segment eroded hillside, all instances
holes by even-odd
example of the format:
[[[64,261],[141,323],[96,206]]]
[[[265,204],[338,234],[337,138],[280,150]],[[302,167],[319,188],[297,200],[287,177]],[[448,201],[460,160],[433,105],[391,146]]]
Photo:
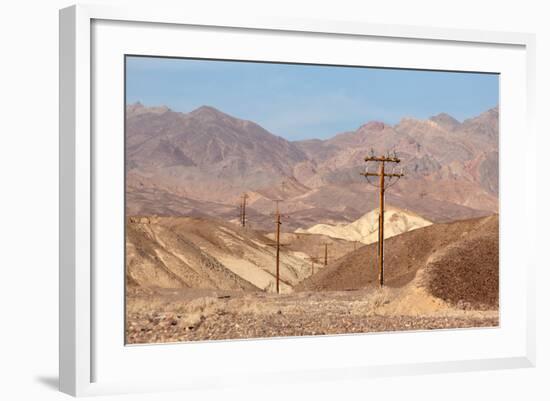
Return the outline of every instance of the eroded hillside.
[[[499,279],[499,267],[498,214],[484,218],[467,220],[450,223],[435,224],[399,235],[385,241],[385,284],[391,288],[401,288],[409,285],[410,289],[421,288],[431,295],[451,304],[471,308],[498,309]],[[377,244],[371,244],[348,254],[299,284],[295,289],[299,291],[328,291],[373,288],[378,287]]]
[[[128,217],[126,224],[126,256],[127,282],[129,286],[168,288],[198,288],[255,291],[275,291],[275,249],[273,241],[258,232],[219,220],[200,217]],[[282,248],[280,260],[280,280],[281,292],[288,292],[296,284],[312,273],[310,265],[303,254]]]

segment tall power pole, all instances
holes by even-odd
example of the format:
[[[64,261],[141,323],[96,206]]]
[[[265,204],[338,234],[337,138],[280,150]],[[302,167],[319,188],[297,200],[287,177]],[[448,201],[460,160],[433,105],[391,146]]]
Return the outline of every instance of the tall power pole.
[[[276,231],[275,235],[276,243],[272,245],[276,246],[276,291],[278,295],[280,292],[280,247],[287,244],[280,244],[280,228],[282,223],[281,218],[282,216],[279,209],[279,205],[280,199],[275,199],[274,201],[276,205],[275,210],[275,215]]]
[[[248,197],[249,197],[247,193],[244,193],[241,197],[240,218],[241,226],[244,227],[246,226],[246,201]]]
[[[370,173],[367,166],[365,173],[361,173],[368,179],[371,177],[378,177],[379,181],[379,185],[373,184],[373,185],[379,188],[379,216],[378,223],[379,227],[378,234],[378,259],[379,281],[381,288],[384,284],[384,202],[385,192],[387,188],[395,183],[397,181],[391,181],[393,178],[398,179],[404,175],[402,172],[394,173],[393,170],[389,173],[385,171],[386,163],[393,163],[394,166],[402,161],[394,154],[393,156],[388,155],[384,156],[376,156],[372,155],[365,158],[365,162],[374,162],[378,163],[378,172],[374,173]],[[388,182],[386,182],[385,178],[388,178]]]

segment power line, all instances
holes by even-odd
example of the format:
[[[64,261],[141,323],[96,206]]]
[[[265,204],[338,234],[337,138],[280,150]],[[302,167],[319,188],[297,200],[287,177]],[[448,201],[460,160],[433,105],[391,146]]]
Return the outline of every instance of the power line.
[[[368,163],[364,173],[360,173],[365,176],[368,182],[379,189],[379,216],[378,223],[379,227],[378,234],[378,257],[379,281],[381,288],[384,284],[384,198],[386,189],[395,184],[400,178],[404,176],[402,170],[398,173],[394,173],[395,166],[401,161],[394,152],[393,156],[389,155],[381,156],[374,156],[374,153],[371,149],[371,156],[364,158],[365,162],[373,162],[378,163],[378,172],[374,173],[370,173],[368,169]],[[387,173],[385,169],[387,163],[393,163],[393,167],[391,172]],[[378,177],[379,181],[378,185],[370,182],[368,177]],[[389,180],[386,182],[386,177]]]

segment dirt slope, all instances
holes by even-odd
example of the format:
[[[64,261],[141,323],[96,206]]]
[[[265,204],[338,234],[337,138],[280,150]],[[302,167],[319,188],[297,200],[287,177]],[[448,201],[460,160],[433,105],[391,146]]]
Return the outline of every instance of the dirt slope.
[[[430,295],[452,304],[467,308],[490,309],[498,308],[498,214],[485,218],[465,220],[446,224],[436,224],[399,235],[385,241],[385,282],[388,287],[403,287],[410,283],[418,274],[419,278],[413,283],[415,288],[420,287]],[[300,283],[295,289],[296,291],[329,290],[342,290],[377,287],[377,244],[369,244],[337,260],[313,276]]]
[[[285,244],[285,250],[292,251],[297,255],[303,255],[304,258],[313,257],[317,266],[324,264],[325,248],[325,244],[327,244],[327,258],[329,262],[333,261],[365,245],[359,242],[349,241],[319,234],[299,233],[281,233],[280,239],[281,243]],[[275,237],[274,233],[269,233],[265,235],[273,241]]]
[[[196,217],[129,217],[127,221],[126,249],[127,283],[135,287],[184,288],[199,288],[254,291],[260,290],[275,291],[275,250],[270,239],[252,230],[242,228],[236,225],[218,220]],[[281,255],[280,273],[282,292],[288,292],[296,284],[310,274],[310,264],[292,251],[282,250]]]

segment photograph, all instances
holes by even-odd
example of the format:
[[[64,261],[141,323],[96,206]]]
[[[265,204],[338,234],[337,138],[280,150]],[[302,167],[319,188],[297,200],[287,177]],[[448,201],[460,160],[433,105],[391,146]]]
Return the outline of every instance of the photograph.
[[[484,2],[448,4],[434,0],[375,2],[361,0],[201,1],[149,0],[45,1],[6,2],[2,10],[2,139],[3,264],[0,401],[65,401],[71,398],[104,401],[349,401],[362,398],[405,401],[550,400],[550,337],[548,244],[550,191],[545,151],[549,149],[550,61],[550,24],[542,2]]]
[[[183,342],[499,327],[499,73],[426,70],[357,65],[338,65],[124,55],[124,210],[125,336],[126,345]]]

